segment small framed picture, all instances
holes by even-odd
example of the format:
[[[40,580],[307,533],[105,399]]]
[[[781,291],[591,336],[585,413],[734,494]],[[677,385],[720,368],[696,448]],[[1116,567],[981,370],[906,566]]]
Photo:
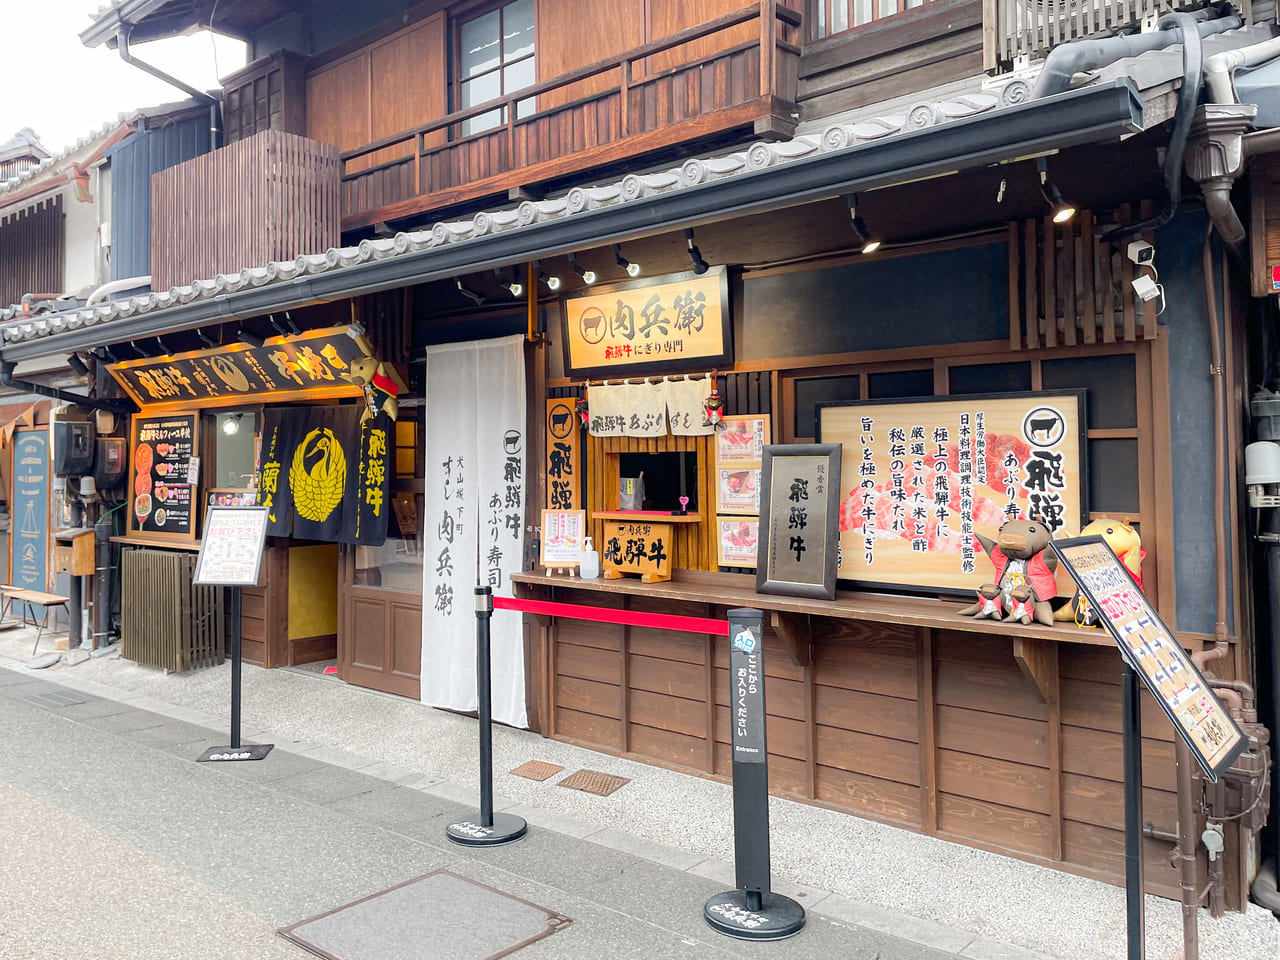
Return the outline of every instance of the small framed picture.
[[[763,459],[760,522],[761,541],[757,564],[757,593],[835,600],[838,551],[838,499],[842,445],[838,444],[766,445]]]
[[[541,526],[539,562],[545,568],[554,569],[575,568],[579,566],[584,540],[587,534],[585,510],[556,510],[544,509],[541,513]]]
[[[757,563],[757,554],[759,530],[759,518],[754,516],[717,516],[718,565],[726,567],[755,567]]]

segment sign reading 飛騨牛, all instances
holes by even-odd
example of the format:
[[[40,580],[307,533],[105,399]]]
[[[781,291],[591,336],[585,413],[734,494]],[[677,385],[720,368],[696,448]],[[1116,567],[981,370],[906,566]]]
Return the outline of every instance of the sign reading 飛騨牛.
[[[193,581],[197,585],[220,586],[252,586],[257,585],[268,520],[266,507],[244,506],[211,506],[206,513],[202,540]]]
[[[829,599],[836,597],[837,524],[836,503],[841,474],[839,443],[807,445],[766,445],[761,473],[759,540],[757,566],[757,592]]]
[[[553,510],[574,510],[580,506],[581,470],[579,419],[573,398],[547,399],[546,409],[546,508]]]
[[[239,341],[213,348],[111,364],[107,369],[129,396],[146,412],[154,408],[180,410],[222,405],[251,398],[277,402],[285,400],[359,395],[361,388],[344,377],[353,361],[368,354],[362,338],[349,336],[347,326],[306,332],[298,336],[271,336],[260,348]]]
[[[664,581],[670,579],[674,524],[669,523],[651,522],[610,522],[604,525],[604,542],[599,550],[605,579],[613,579],[625,574],[639,574],[644,582]]]
[[[1122,654],[1141,678],[1211,779],[1215,780],[1247,745],[1246,738],[1212,691],[1208,684],[1133,580],[1131,575],[1101,536],[1089,536],[1051,542],[1051,546],[1118,645]]]
[[[843,444],[843,483],[839,492],[840,577],[872,585],[897,585],[940,591],[968,592],[990,579],[992,569],[980,549],[977,533],[995,539],[999,526],[1011,519],[1038,519],[1056,536],[1078,530],[1085,515],[1084,394],[1083,390],[817,404],[817,439]]]
[[[590,288],[589,292],[563,299],[565,364],[567,376],[610,376],[627,370],[670,371],[712,366],[731,360],[727,273],[722,266],[703,274],[686,273]]]

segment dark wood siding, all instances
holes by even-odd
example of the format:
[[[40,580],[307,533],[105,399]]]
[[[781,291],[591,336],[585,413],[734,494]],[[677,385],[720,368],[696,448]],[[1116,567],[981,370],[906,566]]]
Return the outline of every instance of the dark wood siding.
[[[59,195],[0,219],[0,306],[16,303],[27,293],[61,293],[65,277],[65,223],[61,196]]]

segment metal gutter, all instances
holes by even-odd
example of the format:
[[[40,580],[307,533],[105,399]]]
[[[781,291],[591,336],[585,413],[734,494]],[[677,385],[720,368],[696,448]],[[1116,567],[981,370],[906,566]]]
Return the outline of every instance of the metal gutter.
[[[198,301],[119,321],[88,326],[0,346],[3,359],[18,360],[147,337],[387,290],[571,252],[587,246],[604,245],[749,214],[755,214],[841,195],[966,170],[1080,144],[1118,139],[1143,129],[1143,101],[1132,81],[1122,79],[976,116],[689,187],[465,241]]]
[[[85,46],[92,47],[106,43],[109,47],[116,38],[118,31],[137,24],[146,18],[158,12],[168,5],[171,0],[123,0],[108,8],[103,16],[97,19],[87,28],[78,35]]]

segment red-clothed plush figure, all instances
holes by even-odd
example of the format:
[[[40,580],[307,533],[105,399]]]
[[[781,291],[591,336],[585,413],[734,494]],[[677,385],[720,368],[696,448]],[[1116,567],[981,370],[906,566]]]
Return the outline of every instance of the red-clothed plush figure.
[[[1011,520],[1001,527],[995,541],[980,534],[974,535],[993,563],[995,574],[993,583],[984,584],[979,590],[976,603],[960,611],[961,615],[1021,622],[1025,625],[1034,621],[1051,626],[1054,619],[1050,601],[1058,595],[1054,574],[1057,558],[1048,548],[1052,532],[1039,520]]]

